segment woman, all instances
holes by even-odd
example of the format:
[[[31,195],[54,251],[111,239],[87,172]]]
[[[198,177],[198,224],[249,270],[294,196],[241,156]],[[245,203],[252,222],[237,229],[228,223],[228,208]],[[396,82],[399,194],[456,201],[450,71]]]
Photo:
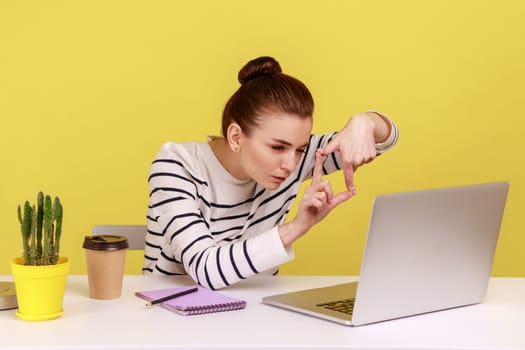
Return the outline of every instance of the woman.
[[[338,205],[356,194],[353,178],[354,171],[360,166],[371,161],[379,154],[391,148],[397,141],[397,128],[388,118],[373,111],[352,116],[340,132],[323,135],[311,135],[314,102],[309,90],[298,80],[283,73],[278,62],[270,57],[260,57],[247,63],[239,72],[240,87],[228,101],[223,112],[222,137],[211,137],[209,142],[181,143],[167,143],[163,145],[152,165],[149,178],[150,197],[146,243],[144,273],[165,274],[189,274],[198,284],[211,289],[219,289],[260,273],[277,274],[278,266],[294,258],[292,244]],[[344,173],[347,190],[333,195],[329,181],[322,181],[322,175],[341,169]],[[303,181],[312,178],[311,184],[305,189],[294,218],[285,223],[285,219]]]

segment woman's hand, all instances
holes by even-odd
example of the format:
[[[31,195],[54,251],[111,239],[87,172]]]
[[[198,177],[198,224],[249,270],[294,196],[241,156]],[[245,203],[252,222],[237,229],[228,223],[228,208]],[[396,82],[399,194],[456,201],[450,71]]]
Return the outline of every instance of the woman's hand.
[[[325,148],[321,150],[321,154],[325,156],[337,151],[340,153],[346,186],[353,196],[357,193],[354,181],[354,173],[361,165],[371,162],[376,156],[377,129],[377,125],[384,126],[385,123],[383,119],[374,113],[373,116],[366,114],[359,114],[352,116],[346,125]],[[382,129],[379,137],[386,138]]]
[[[299,204],[298,212],[295,218],[290,222],[279,227],[282,242],[286,248],[305,233],[313,226],[326,217],[329,212],[341,203],[352,197],[352,193],[348,191],[344,191],[334,196],[332,190],[331,186],[328,180],[322,180],[322,171],[323,157],[319,151],[317,151],[311,184],[306,188]]]

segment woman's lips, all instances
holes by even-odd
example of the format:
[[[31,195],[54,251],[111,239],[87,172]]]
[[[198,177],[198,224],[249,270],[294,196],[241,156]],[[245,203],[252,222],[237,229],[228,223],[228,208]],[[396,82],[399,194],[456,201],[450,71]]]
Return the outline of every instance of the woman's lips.
[[[273,179],[277,182],[281,183],[285,181],[286,179],[286,177],[283,177],[273,176]]]

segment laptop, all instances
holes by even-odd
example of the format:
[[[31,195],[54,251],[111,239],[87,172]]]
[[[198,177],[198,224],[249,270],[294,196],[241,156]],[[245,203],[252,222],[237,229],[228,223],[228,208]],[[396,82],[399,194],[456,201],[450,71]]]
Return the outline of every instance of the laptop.
[[[357,326],[480,303],[485,299],[509,185],[506,181],[489,183],[380,195],[374,200],[364,253],[358,282],[348,283],[264,297],[263,303],[351,326]]]

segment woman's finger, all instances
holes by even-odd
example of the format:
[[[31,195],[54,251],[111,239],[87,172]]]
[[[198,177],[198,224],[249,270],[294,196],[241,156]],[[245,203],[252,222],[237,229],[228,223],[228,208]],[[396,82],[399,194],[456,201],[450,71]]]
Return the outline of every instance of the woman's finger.
[[[330,210],[349,199],[353,196],[352,192],[348,191],[344,191],[340,193],[333,197],[333,201],[330,204],[331,208]]]
[[[338,134],[322,149],[320,149],[321,155],[324,156],[328,155],[337,151],[339,151],[340,146],[339,141],[339,134]]]
[[[315,160],[315,164],[314,166],[312,180],[312,184],[316,184],[320,183],[322,178],[323,172],[322,168],[323,164],[323,158],[318,150],[317,152],[316,150]]]

